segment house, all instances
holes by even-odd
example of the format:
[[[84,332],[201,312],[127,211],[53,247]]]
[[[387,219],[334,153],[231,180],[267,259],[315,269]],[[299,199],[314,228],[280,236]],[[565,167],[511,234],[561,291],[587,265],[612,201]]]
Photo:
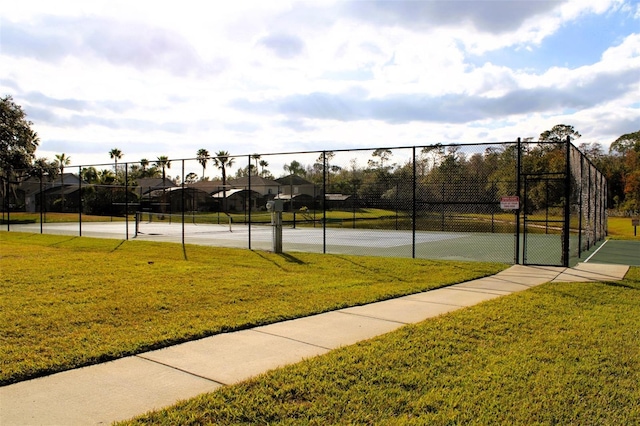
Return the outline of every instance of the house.
[[[232,188],[219,191],[211,196],[217,203],[218,207],[221,211],[234,212],[238,212],[247,211],[247,207],[251,205],[251,210],[255,210],[259,208],[260,204],[264,197],[259,192],[241,188]]]
[[[247,176],[235,179],[228,180],[229,187],[234,188],[238,188],[249,189],[250,184],[251,189],[267,199],[271,199],[278,194],[280,184],[278,182],[258,176],[252,175],[250,178]]]
[[[139,178],[136,185],[132,185],[132,190],[138,195],[140,202],[140,210],[144,211],[161,212],[166,213],[170,211],[170,203],[169,198],[166,194],[169,189],[178,187],[171,179],[165,178],[164,180],[161,178]]]
[[[63,207],[62,203],[64,198],[64,211],[77,211],[79,200],[78,192],[82,185],[87,185],[86,182],[81,182],[77,175],[72,173],[64,173],[64,175],[60,175],[51,181],[45,179],[41,183],[38,178],[30,177],[19,184],[17,192],[19,193],[18,199],[24,199],[24,210],[27,212],[35,212],[40,211],[40,206],[43,202],[44,211],[62,211]]]
[[[278,194],[275,199],[283,200],[285,210],[292,211],[303,207],[314,208],[317,203],[321,198],[322,190],[312,183],[299,176],[293,174],[275,180],[279,185],[279,189]]]
[[[232,194],[232,197],[240,199],[242,196],[242,205],[246,204],[246,200],[251,199],[251,210],[261,210],[265,209],[266,203],[270,200],[277,196],[279,188],[279,184],[275,181],[254,175],[229,180],[228,183],[232,191],[238,189],[248,192]],[[229,209],[234,204],[230,202]],[[251,195],[248,195],[249,187]]]
[[[163,189],[177,187],[177,185],[171,179],[165,178],[163,182],[162,178],[141,178],[137,180],[137,185],[132,185],[132,187],[135,187],[135,191],[141,198],[146,195],[156,190],[161,190]]]
[[[195,188],[189,187],[176,186],[168,188],[152,190],[149,194],[148,200],[156,200],[149,205],[143,204],[143,210],[152,211],[158,211],[168,213],[184,211],[191,212],[199,212],[214,211],[216,204],[210,194],[205,191]]]
[[[192,183],[186,184],[187,187],[192,188],[203,191],[211,195],[223,189],[223,185],[221,180],[208,181],[210,180],[202,180]]]
[[[328,209],[338,209],[353,208],[352,196],[351,195],[335,193],[327,193],[325,196],[325,207]]]
[[[271,181],[253,176],[251,178],[251,192],[248,188],[249,183],[248,178],[244,178],[228,180],[226,187],[220,180],[212,181],[200,181],[187,185],[189,188],[207,193],[210,197],[213,203],[211,210],[235,212],[245,211],[250,204],[252,210],[257,210],[264,199],[263,192],[267,192],[278,186]]]

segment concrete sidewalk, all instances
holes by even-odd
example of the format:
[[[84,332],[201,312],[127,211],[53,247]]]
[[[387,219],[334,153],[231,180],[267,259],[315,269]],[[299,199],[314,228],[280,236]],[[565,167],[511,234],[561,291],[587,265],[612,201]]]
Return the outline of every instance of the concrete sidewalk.
[[[609,281],[622,279],[628,270],[628,266],[616,265],[580,264],[573,268],[516,265],[496,275],[439,289],[372,304],[354,307],[242,331],[223,334],[113,361],[14,384],[0,388],[0,425],[79,425],[104,424],[127,419],[221,387],[239,382],[264,372],[392,331],[406,324],[416,323],[435,316],[551,281]]]

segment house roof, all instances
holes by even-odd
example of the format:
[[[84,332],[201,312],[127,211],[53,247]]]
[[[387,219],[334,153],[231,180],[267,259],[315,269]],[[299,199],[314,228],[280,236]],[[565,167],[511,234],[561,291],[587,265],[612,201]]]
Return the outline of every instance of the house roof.
[[[204,191],[210,194],[218,191],[222,189],[222,180],[215,180],[213,181],[200,181],[186,185],[187,187],[194,188]]]
[[[151,192],[152,191],[158,189],[176,187],[177,185],[171,180],[166,177],[163,184],[163,178],[141,178],[137,180],[138,187],[142,188],[143,193]]]
[[[312,197],[311,195],[305,194],[294,194],[293,197],[289,194],[279,193],[274,198],[274,199],[285,200],[290,200],[291,198],[295,199],[301,197]]]
[[[30,177],[19,183],[19,188],[24,192],[27,197],[40,192],[40,182],[38,178]],[[76,190],[79,188],[80,180],[74,173],[64,173],[64,187],[69,189],[65,189],[65,194]],[[60,175],[52,181],[43,181],[43,185],[42,187],[43,191],[48,191],[54,188],[62,186],[62,179]],[[87,185],[86,181],[82,181],[82,185]]]
[[[174,186],[176,187],[167,188],[163,189],[161,188],[146,192],[143,196],[143,198],[161,197],[165,193],[178,193],[183,190],[182,186]],[[185,185],[184,191],[188,194],[196,194],[200,193],[206,197],[210,196],[209,192],[196,188],[191,188]]]
[[[281,185],[278,182],[258,176],[252,174],[251,179],[251,187],[266,186],[277,186]],[[248,187],[249,183],[249,177],[245,176],[237,179],[228,180],[228,184],[232,186],[244,187]]]
[[[281,185],[291,185],[289,184],[298,185],[313,185],[313,183],[297,175],[293,174],[287,176],[276,179],[275,181]]]
[[[329,194],[325,194],[325,199],[329,201],[344,201],[350,198],[352,196],[351,195],[328,193]]]
[[[218,192],[211,195],[214,199],[221,199],[225,197],[228,198],[233,195],[236,194],[244,192],[249,192],[248,190],[241,188],[237,188],[233,189],[228,189],[225,191],[222,190]],[[259,196],[261,195],[257,192],[252,190],[253,191],[249,191],[255,196]]]

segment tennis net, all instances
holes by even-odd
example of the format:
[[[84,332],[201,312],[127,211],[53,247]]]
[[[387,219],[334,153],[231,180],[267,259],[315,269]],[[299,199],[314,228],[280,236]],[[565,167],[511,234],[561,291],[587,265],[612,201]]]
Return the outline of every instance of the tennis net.
[[[135,234],[157,235],[178,234],[183,232],[188,234],[222,232],[232,232],[232,217],[224,213],[193,213],[175,214],[152,212],[136,212],[135,219]]]

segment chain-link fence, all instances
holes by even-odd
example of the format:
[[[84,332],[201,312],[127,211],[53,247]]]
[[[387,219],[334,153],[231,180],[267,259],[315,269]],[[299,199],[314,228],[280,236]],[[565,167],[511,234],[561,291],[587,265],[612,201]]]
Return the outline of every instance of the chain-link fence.
[[[63,176],[31,178],[3,185],[3,219],[8,229],[164,241],[270,250],[274,249],[272,214],[265,209],[268,201],[282,203],[282,250],[442,259],[477,260],[516,263],[568,265],[606,236],[606,183],[602,175],[581,152],[568,142],[556,143],[518,142],[482,144],[435,144],[426,146],[241,155],[220,154],[189,159],[158,157],[158,161],[125,162],[105,165],[66,167]]]

